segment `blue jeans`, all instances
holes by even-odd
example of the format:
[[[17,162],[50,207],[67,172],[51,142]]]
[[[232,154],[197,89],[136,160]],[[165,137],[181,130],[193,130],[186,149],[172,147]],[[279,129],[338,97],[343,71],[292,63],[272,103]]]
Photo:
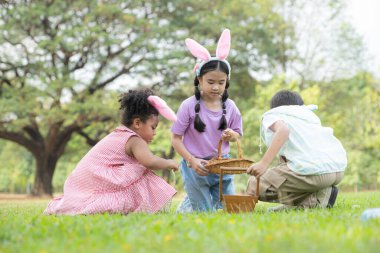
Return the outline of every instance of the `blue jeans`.
[[[177,209],[177,212],[181,213],[192,212],[197,211],[195,212],[215,211],[218,209],[222,209],[222,205],[219,199],[219,174],[210,174],[206,176],[200,176],[191,168],[187,166],[187,162],[184,160],[182,160],[180,165],[181,173],[184,184],[184,188],[187,194]],[[233,180],[233,175],[223,175],[223,193],[226,194],[231,195],[235,194]]]

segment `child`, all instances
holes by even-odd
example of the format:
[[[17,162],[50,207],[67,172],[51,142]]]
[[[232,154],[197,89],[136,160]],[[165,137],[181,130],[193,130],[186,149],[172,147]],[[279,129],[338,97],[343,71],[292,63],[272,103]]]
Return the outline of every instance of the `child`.
[[[339,140],[334,137],[332,129],[322,126],[319,118],[311,111],[312,107],[306,106],[298,93],[286,90],[281,90],[275,94],[271,100],[271,109],[262,116],[261,134],[268,148],[262,159],[248,169],[247,173],[256,176],[249,179],[247,190],[248,194],[255,195],[256,183],[256,177],[260,177],[259,194],[259,200],[270,202],[279,202],[285,205],[271,209],[275,211],[282,210],[289,207],[312,208],[316,207],[329,208],[333,207],[338,193],[336,186],[342,180],[347,163],[346,153]],[[267,169],[278,153],[281,157],[282,163],[275,168]]]
[[[164,207],[172,198],[176,191],[161,178],[154,174],[151,170],[178,169],[178,164],[173,160],[163,159],[152,154],[147,145],[153,140],[159,120],[158,113],[175,122],[176,116],[163,100],[156,96],[149,90],[130,91],[120,98],[122,114],[122,125],[118,127],[94,146],[81,160],[66,181],[64,187],[64,195],[51,201],[43,214],[60,214],[75,215],[79,214],[114,213],[127,214],[131,212],[142,212],[155,213]]]
[[[219,175],[213,174],[209,174],[207,169],[203,165],[208,160],[217,155],[218,143],[221,138],[224,142],[222,148],[222,155],[228,156],[229,150],[229,141],[236,141],[242,134],[242,119],[238,109],[232,100],[228,99],[228,93],[229,81],[231,72],[229,63],[226,60],[230,47],[230,34],[229,30],[224,30],[219,40],[216,52],[216,57],[211,57],[208,51],[202,46],[193,40],[187,39],[186,44],[191,53],[202,60],[201,63],[196,65],[194,69],[196,76],[194,81],[195,89],[195,95],[185,100],[181,105],[177,113],[178,119],[172,127],[172,144],[175,149],[183,158],[180,166],[185,190],[187,194],[177,210],[178,212],[207,211],[214,211],[222,207],[218,197],[219,191]],[[234,194],[233,178],[230,174],[223,177],[223,192],[227,194]]]

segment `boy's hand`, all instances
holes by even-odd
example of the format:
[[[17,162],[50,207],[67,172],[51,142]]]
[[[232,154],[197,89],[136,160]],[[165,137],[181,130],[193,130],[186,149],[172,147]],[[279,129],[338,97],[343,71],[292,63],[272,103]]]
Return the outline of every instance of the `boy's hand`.
[[[268,165],[267,165],[261,161],[259,161],[259,162],[252,165],[247,169],[247,174],[248,174],[252,175],[256,177],[260,177],[267,171]]]
[[[222,133],[221,138],[223,141],[227,141],[228,142],[234,140],[235,140],[239,137],[237,137],[238,134],[236,132],[229,128],[225,129]]]

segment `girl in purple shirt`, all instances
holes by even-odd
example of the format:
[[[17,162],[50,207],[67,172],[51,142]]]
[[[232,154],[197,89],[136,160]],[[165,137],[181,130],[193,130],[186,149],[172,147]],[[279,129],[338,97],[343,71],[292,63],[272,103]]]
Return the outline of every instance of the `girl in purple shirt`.
[[[196,57],[201,59],[201,63],[196,65],[194,69],[196,74],[194,82],[195,88],[195,95],[183,101],[177,113],[177,119],[172,128],[172,144],[175,149],[183,158],[180,166],[185,190],[187,195],[176,211],[182,212],[203,211],[214,211],[223,207],[218,199],[219,193],[219,175],[214,174],[210,174],[203,164],[213,157],[217,156],[218,152],[218,143],[221,138],[224,141],[222,147],[222,156],[229,157],[229,141],[236,141],[242,134],[242,120],[240,112],[233,101],[228,98],[228,90],[231,71],[230,66],[226,58],[228,55],[230,47],[230,34],[229,30],[224,30],[219,40],[216,52],[216,57],[211,57],[208,51],[202,46],[193,40],[187,39],[186,44],[191,53]],[[223,193],[228,194],[234,194],[233,175],[225,175],[223,178]]]

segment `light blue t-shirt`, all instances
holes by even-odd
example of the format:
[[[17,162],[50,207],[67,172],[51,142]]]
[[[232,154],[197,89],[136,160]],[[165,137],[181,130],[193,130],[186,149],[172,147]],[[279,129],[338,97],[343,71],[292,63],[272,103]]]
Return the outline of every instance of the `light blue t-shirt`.
[[[347,165],[347,160],[346,153],[341,143],[333,134],[333,129],[322,126],[319,118],[310,110],[305,106],[292,105],[290,106],[282,106],[274,108],[264,113],[262,120],[261,133],[263,139],[267,147],[271,144],[273,136],[273,132],[270,128],[275,122],[281,120],[285,122],[289,129],[289,137],[279,152],[279,155],[286,157],[288,167],[294,172],[305,175],[317,175],[344,171]]]

